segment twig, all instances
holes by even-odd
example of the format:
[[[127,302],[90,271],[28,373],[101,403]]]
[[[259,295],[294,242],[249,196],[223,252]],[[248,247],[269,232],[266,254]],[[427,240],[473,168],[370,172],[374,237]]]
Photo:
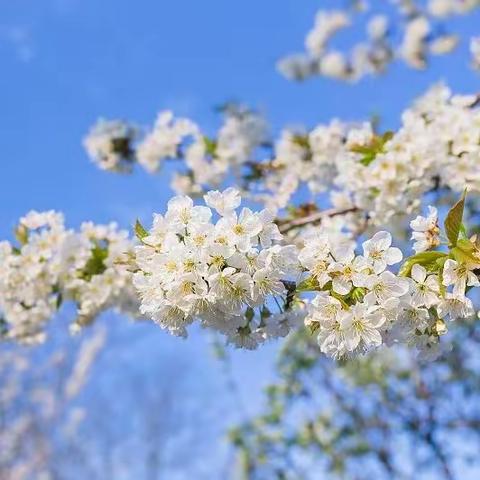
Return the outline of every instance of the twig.
[[[286,233],[294,229],[310,224],[318,223],[322,221],[322,219],[335,217],[336,216],[344,215],[358,211],[358,207],[352,207],[344,209],[332,209],[316,212],[310,215],[299,218],[294,219],[287,221],[281,221],[279,224],[279,229],[281,233]]]

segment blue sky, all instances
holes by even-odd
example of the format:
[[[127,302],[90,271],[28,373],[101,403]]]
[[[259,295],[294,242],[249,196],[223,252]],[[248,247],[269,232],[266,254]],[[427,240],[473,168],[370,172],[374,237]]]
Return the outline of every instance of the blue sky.
[[[0,235],[7,238],[16,219],[30,209],[58,209],[64,211],[69,225],[76,226],[83,220],[105,221],[116,220],[127,228],[138,216],[148,221],[152,211],[162,211],[170,194],[167,175],[153,177],[140,172],[132,176],[109,175],[96,169],[88,160],[81,146],[81,139],[98,116],[127,118],[142,124],[151,123],[159,110],[169,108],[182,115],[189,115],[207,131],[214,131],[218,123],[212,107],[230,99],[245,102],[265,112],[276,132],[285,124],[303,124],[310,126],[337,116],[344,119],[362,119],[379,112],[388,126],[397,125],[399,113],[432,82],[444,79],[459,92],[479,91],[479,77],[468,69],[465,43],[452,57],[435,59],[428,72],[414,72],[396,64],[385,78],[367,79],[354,86],[316,78],[301,84],[290,83],[275,72],[274,62],[284,54],[301,50],[305,33],[322,1],[304,0],[244,0],[240,2],[221,0],[135,0],[0,0],[0,106],[0,150],[2,157],[2,187],[0,191]],[[169,351],[169,362],[178,357],[187,358],[201,370],[194,375],[211,379],[213,391],[226,393],[219,366],[207,356],[210,350],[204,334],[197,331],[191,344],[167,337],[166,333],[149,326],[133,326],[125,322],[118,335],[123,339],[108,351],[108,365],[113,365],[115,358],[134,358],[146,379],[152,372],[151,365],[162,360],[162,351]],[[234,371],[251,411],[258,409],[260,387],[271,375],[275,347],[269,346],[254,354],[234,353]],[[478,14],[455,25],[466,35],[479,32],[480,18]],[[119,347],[132,337],[138,338],[127,353]]]

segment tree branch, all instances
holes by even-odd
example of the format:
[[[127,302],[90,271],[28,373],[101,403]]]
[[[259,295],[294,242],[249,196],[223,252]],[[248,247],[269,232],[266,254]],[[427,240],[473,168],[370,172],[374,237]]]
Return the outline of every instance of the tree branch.
[[[290,220],[285,221],[281,221],[278,223],[280,232],[283,234],[300,227],[310,224],[321,223],[322,220],[326,218],[331,218],[337,216],[344,215],[358,211],[358,207],[352,207],[344,209],[332,209],[316,212],[310,215]]]

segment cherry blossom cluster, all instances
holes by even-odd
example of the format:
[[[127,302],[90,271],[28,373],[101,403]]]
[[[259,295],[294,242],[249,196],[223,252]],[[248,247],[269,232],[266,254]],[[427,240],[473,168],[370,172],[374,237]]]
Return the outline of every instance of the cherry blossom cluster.
[[[122,172],[130,172],[134,161],[133,150],[133,145],[138,135],[138,129],[127,122],[120,120],[106,120],[102,118],[92,127],[89,133],[85,138],[83,144],[88,154],[100,169],[109,171]]]
[[[300,80],[317,75],[343,80],[356,81],[367,75],[377,75],[383,73],[389,64],[398,58],[414,69],[425,69],[429,55],[440,55],[448,53],[455,49],[460,39],[456,34],[445,33],[449,17],[469,14],[480,5],[479,0],[431,0],[426,2],[417,0],[391,0],[384,5],[372,8],[364,1],[351,2],[353,8],[338,10],[320,10],[316,15],[314,25],[305,38],[305,52],[284,57],[278,63],[278,69],[286,77],[293,80]],[[341,31],[361,24],[365,29],[365,38],[353,46],[349,53],[331,44],[335,36]],[[402,26],[399,32],[389,25]]]
[[[177,193],[192,194],[201,194],[205,186],[214,187],[220,185],[232,169],[237,169],[251,159],[253,151],[266,140],[267,128],[265,120],[257,113],[240,107],[228,106],[223,109],[224,113],[224,122],[217,134],[216,140],[212,140],[201,132],[200,128],[192,120],[184,118],[176,118],[171,111],[161,111],[152,129],[147,129],[142,136],[139,128],[119,120],[110,121],[100,120],[91,130],[84,140],[84,145],[90,157],[101,169],[117,172],[130,172],[136,162],[149,173],[158,173],[165,160],[183,159],[184,163],[183,168],[176,172],[171,185]]]
[[[319,125],[308,133],[302,134],[285,130],[276,146],[274,159],[269,162],[269,170],[261,180],[263,191],[257,191],[256,198],[271,207],[282,208],[292,201],[293,196],[303,185],[307,185],[312,194],[312,200],[316,201],[319,193],[328,192],[331,203],[335,208],[352,210],[350,230],[367,216],[374,225],[384,225],[394,217],[414,213],[421,203],[422,195],[434,189],[445,187],[459,193],[466,187],[473,192],[480,190],[480,111],[478,107],[478,95],[454,96],[445,85],[436,85],[402,114],[402,125],[396,132],[376,133],[371,123],[353,126],[333,120],[329,125]]]
[[[435,250],[441,243],[441,232],[439,227],[437,210],[431,206],[427,217],[419,216],[411,222],[413,246],[416,254],[406,260],[397,274],[390,267],[402,261],[402,252],[393,246],[390,233],[382,231],[362,243],[363,254],[355,254],[357,244],[344,235],[329,235],[320,231],[316,235],[306,239],[305,246],[299,253],[299,260],[310,276],[300,285],[300,289],[319,291],[308,306],[308,313],[305,324],[318,334],[318,342],[322,352],[335,358],[345,358],[369,351],[383,344],[390,345],[400,342],[416,348],[424,358],[434,358],[439,352],[439,338],[447,332],[446,319],[451,321],[472,316],[474,312],[472,301],[465,295],[469,288],[480,286],[477,270],[480,266],[480,246],[475,237],[469,239],[460,235],[461,213],[458,204],[448,217],[445,224],[450,248],[448,252]]]
[[[138,268],[133,280],[141,299],[141,312],[175,335],[186,336],[188,326],[197,319],[203,326],[220,332],[226,336],[229,342],[244,348],[251,349],[268,339],[286,335],[298,319],[296,313],[287,312],[294,283],[291,279],[298,273],[298,254],[295,246],[280,246],[282,236],[273,220],[275,214],[267,209],[256,213],[246,207],[237,212],[241,202],[239,192],[232,187],[223,192],[211,191],[204,198],[206,205],[195,205],[189,196],[176,196],[170,200],[165,215],[155,214],[151,230],[147,231],[137,224],[137,234],[143,244],[135,248],[135,257]]]
[[[310,201],[316,203],[328,193],[329,202],[334,208],[351,211],[345,218],[347,229],[357,230],[367,217],[371,225],[383,226],[393,218],[416,213],[421,203],[422,195],[434,189],[447,188],[459,193],[466,185],[472,192],[480,190],[480,118],[479,97],[475,95],[453,95],[446,86],[440,84],[433,87],[403,113],[401,127],[395,132],[377,133],[372,123],[348,123],[335,120],[326,125],[321,124],[308,131],[283,129],[277,142],[269,148],[264,144],[266,128],[264,120],[248,111],[228,115],[216,139],[210,139],[200,134],[197,126],[187,119],[176,119],[169,113],[160,115],[155,128],[136,149],[132,144],[124,150],[137,152],[133,156],[150,171],[158,170],[162,159],[175,157],[184,161],[186,169],[175,174],[171,185],[177,193],[198,195],[233,178],[243,194],[271,209],[281,209],[291,205],[297,192],[306,186],[310,192]],[[116,139],[113,143],[123,144]]]
[[[44,340],[48,321],[53,317],[65,300],[71,300],[76,306],[76,320],[71,326],[73,332],[89,323],[104,310],[113,306],[128,312],[138,311],[135,293],[131,283],[131,273],[123,266],[117,263],[133,248],[127,232],[118,229],[116,224],[96,225],[90,222],[83,223],[78,232],[65,228],[63,215],[54,211],[40,212],[33,211],[21,218],[16,230],[17,246],[6,240],[0,243],[0,316],[2,337],[26,343],[36,343]]]

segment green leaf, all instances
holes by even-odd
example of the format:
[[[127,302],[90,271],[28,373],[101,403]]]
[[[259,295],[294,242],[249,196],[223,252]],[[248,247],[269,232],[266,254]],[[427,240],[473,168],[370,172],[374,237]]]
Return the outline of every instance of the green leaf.
[[[24,245],[28,243],[29,231],[27,227],[21,224],[16,228],[15,233],[15,237],[20,244],[20,245]]]
[[[459,239],[455,247],[451,249],[451,255],[457,262],[466,264],[470,269],[480,268],[480,251],[477,245],[471,241],[467,239]]]
[[[307,328],[308,328],[309,332],[313,335],[314,334],[318,331],[320,327],[320,323],[316,322],[313,322],[309,324]]]
[[[315,277],[311,276],[306,279],[299,284],[298,283],[297,290],[298,292],[311,291],[316,291],[320,289],[319,286],[317,279]]]
[[[368,152],[368,153],[364,155],[360,162],[362,165],[367,166],[371,164],[375,159],[377,154],[374,152]]]
[[[337,293],[333,290],[331,290],[330,293],[331,296],[335,298],[341,303],[343,307],[347,309],[349,308],[349,303],[346,301],[348,300],[346,296],[341,295]]]
[[[203,139],[207,155],[214,156],[216,153],[217,145],[216,141],[204,136]]]
[[[85,265],[83,270],[80,275],[80,277],[89,282],[93,276],[101,274],[105,271],[107,267],[104,262],[108,256],[108,248],[103,248],[97,245],[91,249],[91,256]]]
[[[466,196],[467,190],[465,190],[461,198],[450,210],[447,215],[444,226],[447,237],[450,242],[451,246],[455,246],[457,243],[459,235],[461,230]]]
[[[148,236],[148,232],[143,226],[137,218],[134,228],[135,234],[139,240],[141,240],[147,236]]]
[[[438,274],[438,283],[440,294],[442,298],[445,298],[446,292],[447,290],[445,285],[443,285],[443,275],[444,265],[446,261],[449,257],[445,256],[445,257],[440,258],[435,261],[435,268],[432,270]]]
[[[295,135],[294,135],[292,140],[294,144],[295,144],[303,148],[308,149],[310,148],[309,138],[308,135],[304,135],[299,134]]]
[[[358,144],[351,147],[350,150],[355,153],[361,154],[362,158],[360,159],[360,163],[365,166],[370,165],[379,153],[383,153],[385,144],[393,137],[393,132],[388,131],[381,135],[375,135],[372,139],[369,144],[363,145]]]
[[[56,303],[56,308],[59,310],[63,302],[63,295],[60,293],[57,294]]]
[[[448,258],[448,254],[444,252],[431,251],[429,252],[422,252],[407,258],[400,268],[399,273],[400,276],[406,277],[410,276],[412,268],[415,264],[419,264],[423,266],[428,270],[436,271],[441,268],[441,261]]]

